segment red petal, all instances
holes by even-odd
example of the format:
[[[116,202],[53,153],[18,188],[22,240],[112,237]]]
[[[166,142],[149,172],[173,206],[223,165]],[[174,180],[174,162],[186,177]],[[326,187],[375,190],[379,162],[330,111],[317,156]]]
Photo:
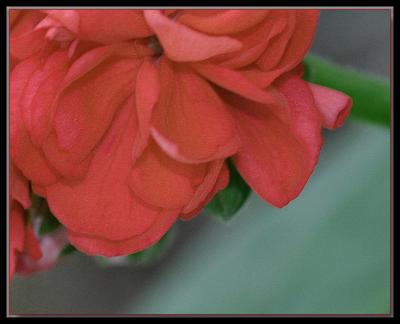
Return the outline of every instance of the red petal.
[[[78,79],[83,77],[94,69],[102,64],[107,60],[122,58],[127,59],[127,58],[136,59],[153,54],[151,48],[146,52],[143,46],[137,42],[135,43],[122,43],[104,46],[96,47],[93,48],[89,43],[80,43],[77,49],[82,54],[71,66],[64,80],[63,88],[66,88]],[[142,61],[138,61],[139,64]]]
[[[22,253],[24,245],[25,237],[25,232],[24,211],[18,203],[14,201],[10,204],[9,225],[9,238],[10,242],[9,249],[9,263],[10,267],[9,271],[10,276],[10,280],[12,279],[16,269],[18,254]]]
[[[21,101],[22,116],[26,127],[30,135],[32,142],[39,147],[42,138],[48,134],[51,128],[52,117],[52,105],[60,86],[62,80],[66,74],[69,62],[67,51],[57,51],[48,57],[43,65],[34,72],[30,78]]]
[[[256,83],[261,87],[268,87],[273,81],[284,73],[289,71],[296,67],[303,59],[311,45],[316,31],[319,15],[319,10],[295,10],[295,25],[289,23],[287,32],[282,33],[275,41],[270,44],[266,51],[261,57],[258,62],[259,67],[264,71],[261,71],[257,68],[246,71],[245,75]]]
[[[40,114],[34,115],[33,131],[37,143],[41,144],[47,158],[55,168],[67,178],[80,178],[85,175],[92,155],[91,151],[102,137],[121,102],[133,92],[132,88],[136,73],[130,74],[132,68],[136,69],[140,62],[133,57],[128,60],[122,57],[135,56],[136,52],[135,46],[127,44],[118,44],[118,45],[98,47],[82,55],[70,68],[64,79],[62,84],[57,87],[57,97],[51,105],[47,114],[43,113],[43,105],[36,105]],[[51,126],[55,126],[58,133],[54,132],[50,133]],[[35,98],[41,99],[46,98],[38,93]],[[47,117],[47,125],[45,120],[37,117],[43,116]],[[99,109],[105,112],[98,116]],[[46,89],[46,84],[41,87]],[[97,124],[91,127],[92,123]],[[72,147],[65,146],[71,144]],[[123,77],[119,78],[120,73]]]
[[[35,194],[45,198],[46,196],[46,188],[38,185],[32,184],[32,190]]]
[[[43,48],[46,43],[45,36],[46,30],[34,30],[35,27],[39,22],[45,15],[38,10],[19,10],[20,13],[18,19],[13,26],[10,35],[10,51],[11,55],[20,60],[23,60],[36,53]]]
[[[76,161],[72,160],[70,152],[60,149],[55,133],[51,133],[47,138],[42,148],[42,150],[47,159],[54,169],[58,172],[64,177],[72,181],[75,181],[80,179],[86,175],[91,159],[93,155],[90,151],[83,160]]]
[[[124,240],[116,241],[108,240],[92,236],[75,233],[71,231],[68,232],[68,237],[71,244],[84,253],[88,255],[100,255],[110,257],[132,254],[144,250],[159,241],[162,237],[171,227],[177,219],[178,211],[169,211],[158,216],[155,221],[147,231],[139,235]]]
[[[184,25],[172,20],[164,15],[158,10],[145,10],[144,15],[149,25],[155,32],[167,55],[171,60],[183,62],[184,61],[199,61],[207,59],[213,56],[226,53],[237,50],[241,48],[241,43],[233,38],[222,36],[210,36],[196,31],[189,28]]]
[[[123,60],[108,61],[77,80],[64,90],[57,103],[57,108],[55,116],[55,128],[60,147],[83,157],[91,150],[105,131],[112,119],[116,110],[120,105],[132,93],[138,62],[134,60],[127,59]]]
[[[192,65],[197,72],[204,77],[214,83],[245,98],[258,102],[268,104],[275,103],[279,95],[272,91],[266,91],[258,87],[247,79],[241,73],[220,66],[209,64],[197,63]]]
[[[146,202],[154,206],[170,209],[179,209],[186,205],[192,198],[195,193],[195,189],[203,180],[206,170],[206,164],[195,165],[185,164],[176,161],[170,158],[152,141],[141,156],[136,162],[132,170],[130,178],[130,187],[137,196]]]
[[[121,42],[136,38],[147,37],[154,34],[148,26],[143,16],[142,10],[95,10],[91,9],[89,10],[68,10],[70,15],[66,15],[65,10],[49,10],[48,13],[53,17],[57,19],[72,31],[76,33],[78,38],[105,44]]]
[[[10,237],[10,251],[14,251],[13,250],[21,252],[23,251],[25,238],[25,228],[24,211],[22,207],[18,203],[14,201],[15,202],[11,202],[10,209],[10,216],[9,231]]]
[[[230,99],[231,104],[237,108],[235,110],[243,144],[240,151],[234,158],[235,165],[240,173],[251,187],[265,200],[278,207],[283,207],[299,194],[310,176],[318,160],[322,142],[320,117],[313,100],[312,94],[306,83],[295,75],[283,81],[279,89],[287,98],[288,105],[275,107],[256,104],[242,100]]]
[[[29,180],[39,185],[46,185],[54,182],[57,178],[57,174],[49,164],[41,152],[34,147],[28,134],[23,121],[20,102],[28,81],[33,72],[37,69],[39,62],[37,58],[32,58],[22,62],[15,67],[10,77],[10,154],[15,164]]]
[[[18,64],[20,60],[10,54],[9,57],[9,70],[10,72],[13,71],[14,67]]]
[[[34,260],[39,260],[42,256],[42,254],[40,246],[38,241],[30,225],[31,224],[26,224],[25,240],[24,245],[24,253],[26,253]]]
[[[285,29],[278,35],[272,39],[263,55],[262,55],[258,61],[258,64],[261,69],[265,71],[268,71],[274,68],[281,60],[286,50],[290,51],[291,49],[288,45],[295,31],[296,23],[296,10],[280,10],[276,13],[281,15],[286,21]]]
[[[189,212],[181,214],[180,219],[186,221],[191,219],[199,214],[203,209],[212,199],[217,192],[223,189],[228,185],[229,181],[229,170],[226,165],[225,163],[224,163],[221,169],[214,187],[211,192],[210,191],[204,200],[203,200],[197,208]]]
[[[30,198],[29,185],[27,180],[14,164],[13,162],[10,162],[10,198],[17,201],[26,209],[28,209],[31,203]]]
[[[239,69],[256,61],[266,50],[270,44],[285,28],[287,24],[287,14],[282,10],[272,10],[263,22],[249,29],[234,35],[244,46],[241,50],[216,57],[209,61],[233,69]]]
[[[323,123],[323,127],[333,130],[343,125],[351,110],[352,104],[352,98],[343,93],[333,89],[327,88],[316,84],[308,83],[309,86],[313,94],[316,105],[321,114]]]
[[[296,66],[292,71],[291,69],[291,73],[298,75],[301,79],[302,78],[304,74],[305,70],[304,64],[302,63],[300,63],[300,64]]]
[[[173,65],[169,61],[163,60],[160,67],[161,83],[161,90],[160,99],[154,111],[152,134],[157,142],[170,156],[179,161],[187,163],[196,163],[205,162],[230,156],[236,152],[238,145],[235,126],[231,115],[226,106],[207,82],[199,77],[194,73]]]
[[[153,109],[159,98],[160,90],[160,83],[158,71],[154,65],[149,61],[145,60],[138,71],[136,85],[136,100],[138,123],[139,128],[138,131],[138,136],[133,148],[133,160],[134,160],[141,155],[147,144],[150,133],[150,126]]]
[[[67,10],[63,9],[61,10],[43,10],[43,13],[44,12],[52,18],[56,20],[63,25],[68,29],[76,33],[78,31],[79,25],[79,18],[78,11],[76,10]]]
[[[11,37],[18,37],[29,32],[33,30],[42,19],[46,17],[45,13],[44,13],[39,10],[29,10],[24,9],[20,10],[11,10],[15,12],[17,11],[19,14],[18,13],[18,18],[13,27],[11,31]]]
[[[285,46],[285,51],[276,49],[279,52],[283,52],[281,56],[276,52],[266,52],[259,61],[260,68],[264,70],[269,70],[275,66],[270,66],[268,62],[275,53],[278,57],[282,57],[277,68],[284,71],[288,71],[300,63],[309,49],[314,38],[319,18],[319,10],[295,10],[295,26],[293,26],[293,31],[290,30],[290,34],[293,33],[287,46]]]
[[[202,182],[197,188],[195,193],[194,193],[193,197],[183,210],[183,213],[187,213],[191,212],[204,202],[209,195],[212,191],[215,186],[219,176],[221,172],[221,168],[222,168],[224,164],[224,160],[220,159],[222,160],[217,160],[209,163],[207,173]]]
[[[27,58],[33,55],[41,50],[46,44],[45,38],[46,30],[41,29],[39,30],[32,31],[17,37],[10,37],[10,54],[16,58],[22,60]]]
[[[206,14],[201,13],[204,10],[183,10],[176,20],[192,28],[209,34],[222,35],[236,33],[251,27],[262,21],[268,14],[270,10],[222,10],[217,12],[213,10],[212,11],[208,10]]]
[[[124,105],[112,123],[111,128],[94,153],[94,157],[87,174],[81,182],[76,184],[69,184],[65,182],[60,182],[47,188],[47,197],[50,209],[54,214],[68,229],[77,233],[93,235],[99,238],[114,240],[122,240],[145,232],[163,212],[156,208],[150,207],[138,200],[128,186],[128,180],[132,165],[132,146],[136,136],[137,128],[134,99],[132,96]]]

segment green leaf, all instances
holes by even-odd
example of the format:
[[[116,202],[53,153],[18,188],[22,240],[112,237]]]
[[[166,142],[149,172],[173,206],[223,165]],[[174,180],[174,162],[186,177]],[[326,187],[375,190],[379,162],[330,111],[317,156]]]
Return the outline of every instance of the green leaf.
[[[70,244],[66,245],[60,252],[59,257],[61,257],[69,255],[76,251],[77,251],[75,247]]]
[[[43,220],[40,227],[39,232],[40,235],[44,235],[54,231],[60,227],[62,225],[61,224],[49,211],[49,213],[43,216]]]
[[[312,55],[308,55],[304,60],[305,70],[304,79],[310,82],[318,84],[341,91],[352,97],[353,101],[353,106],[350,117],[360,119],[385,126],[390,128],[390,88],[389,83],[368,74],[355,71],[333,63]]]
[[[171,244],[173,239],[175,235],[174,233],[174,229],[170,229],[156,244],[145,250],[132,254],[131,254],[126,257],[128,261],[134,263],[143,265],[147,265],[156,261],[161,257]]]
[[[251,191],[250,187],[246,183],[235,168],[232,162],[228,160],[228,164],[230,171],[230,178],[228,186],[223,190],[219,191],[214,197],[210,203],[206,206],[205,211],[209,214],[215,218],[224,222],[230,221],[234,215],[238,212],[248,197]]]
[[[39,235],[44,235],[54,231],[63,225],[58,221],[58,220],[51,212],[45,199],[41,199],[40,203],[38,205],[37,203],[37,208],[33,211],[36,215],[36,217],[38,217],[42,218],[42,221],[39,230]]]

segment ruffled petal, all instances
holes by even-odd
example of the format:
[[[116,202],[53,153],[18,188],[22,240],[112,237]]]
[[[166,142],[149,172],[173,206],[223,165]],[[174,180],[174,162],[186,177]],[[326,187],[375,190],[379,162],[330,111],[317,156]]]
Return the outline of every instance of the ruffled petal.
[[[104,133],[111,121],[117,108],[125,101],[132,92],[139,61],[131,59],[117,60],[108,61],[97,67],[74,82],[66,88],[58,99],[54,122],[54,126],[57,136],[58,142],[61,148],[78,156],[78,159],[83,158],[93,149],[95,145]]]
[[[180,211],[167,211],[157,217],[154,223],[146,231],[139,235],[123,240],[109,240],[93,236],[86,235],[69,231],[68,236],[70,243],[76,247],[79,250],[88,255],[100,255],[110,257],[132,254],[144,250],[159,241],[162,237],[171,227],[175,222]]]
[[[10,222],[9,226],[10,230],[10,250],[15,250],[21,252],[23,251],[25,242],[25,228],[24,211],[21,205],[20,205],[15,201],[11,203],[10,210]]]
[[[51,128],[52,116],[52,105],[60,86],[61,82],[66,74],[69,64],[68,52],[64,50],[55,52],[48,57],[45,61],[30,77],[21,100],[21,107],[24,123],[32,141],[36,146],[40,146],[43,137],[47,135]]]
[[[133,39],[151,36],[153,33],[147,24],[143,16],[142,10],[95,10],[92,9],[88,10],[48,10],[48,14],[57,19],[73,32],[75,32],[79,39],[91,41],[106,44],[121,42]]]
[[[258,61],[258,66],[264,71],[269,71],[275,67],[281,61],[286,49],[287,50],[291,50],[288,45],[295,31],[296,21],[296,10],[279,10],[275,13],[280,16],[287,21],[286,22],[284,30],[270,41],[265,51]]]
[[[285,10],[272,10],[264,20],[252,27],[232,35],[236,39],[242,43],[242,48],[241,50],[221,55],[212,58],[208,60],[210,63],[219,65],[233,69],[238,69],[255,62],[269,47],[271,40],[284,31],[287,25],[287,15]]]
[[[314,38],[318,22],[319,14],[319,10],[297,10],[289,13],[289,23],[287,27],[287,31],[280,34],[276,39],[272,40],[264,54],[260,58],[256,66],[250,68],[243,72],[246,76],[261,87],[266,87],[283,74],[295,68],[303,59],[310,47]],[[290,17],[294,15],[295,21]]]
[[[129,183],[132,190],[137,196],[147,203],[158,207],[170,209],[182,209],[192,198],[195,193],[196,187],[202,182],[206,172],[206,164],[201,164],[197,165],[191,164],[184,164],[176,161],[167,156],[152,140],[142,155],[136,162],[132,170]]]
[[[222,169],[224,165],[224,160],[220,159],[222,160],[218,160],[210,162],[207,169],[207,172],[201,184],[197,187],[191,200],[185,207],[182,212],[185,213],[189,213],[196,209],[204,202],[215,187]]]
[[[321,114],[323,123],[323,127],[333,130],[343,125],[351,110],[352,104],[352,99],[344,93],[322,86],[316,84],[308,83],[309,86],[313,94],[316,106]]]
[[[71,66],[65,78],[63,87],[67,87],[79,78],[81,78],[102,64],[107,60],[111,60],[113,58],[132,58],[136,59],[140,57],[146,56],[152,53],[150,49],[146,54],[143,47],[134,43],[120,43],[111,45],[89,48],[86,52],[84,45],[82,51],[84,52]]]
[[[114,240],[122,240],[145,232],[163,212],[138,200],[128,186],[128,180],[132,165],[132,147],[137,131],[137,124],[134,99],[132,96],[123,106],[113,121],[110,129],[95,152],[87,174],[83,180],[75,184],[64,182],[59,182],[47,188],[47,197],[50,209],[57,218],[71,231],[82,234],[94,235],[99,238]]]
[[[276,207],[283,207],[298,195],[308,180],[318,160],[320,150],[322,145],[321,122],[319,114],[315,106],[312,94],[306,83],[298,77],[293,75],[287,78],[279,85],[279,89],[287,99],[287,106],[269,106],[256,104],[236,98],[227,98],[234,107],[243,145],[234,159],[234,164],[247,183],[264,199]]]
[[[145,10],[144,15],[147,22],[156,34],[166,54],[171,60],[180,62],[195,61],[199,61],[207,59],[211,57],[240,49],[242,45],[240,42],[232,38],[224,36],[210,36],[191,29],[182,24],[172,20],[164,15],[158,10]]]
[[[43,12],[47,14],[49,18],[55,19],[58,23],[63,25],[68,29],[75,33],[78,31],[79,25],[79,15],[77,10],[66,10],[64,9],[60,10],[56,10],[53,9],[49,10],[43,10]]]
[[[19,60],[23,60],[39,52],[46,44],[45,38],[46,30],[40,29],[41,30],[36,30],[28,32],[27,33],[17,37],[10,37],[10,53],[14,58]]]
[[[10,267],[9,272],[10,276],[10,280],[12,279],[16,269],[18,254],[23,252],[24,245],[25,239],[25,230],[24,211],[22,207],[15,201],[10,204],[9,225],[9,238],[10,242],[9,249],[9,265]]]
[[[18,201],[22,205],[24,209],[28,209],[31,203],[29,190],[29,186],[28,181],[12,162],[10,162],[10,199]]]
[[[159,98],[160,92],[160,83],[158,70],[152,63],[147,60],[145,60],[138,71],[136,85],[136,102],[138,122],[138,135],[133,148],[133,161],[140,156],[147,145],[150,134],[151,120],[153,109]]]
[[[198,63],[191,64],[196,71],[205,78],[221,87],[226,89],[248,99],[265,104],[275,103],[279,98],[279,94],[269,89],[269,91],[262,89],[251,82],[239,72],[219,66],[210,64]]]
[[[162,60],[160,69],[161,83],[160,97],[153,114],[153,127],[151,131],[153,137],[166,153],[178,161],[189,163],[196,163],[205,162],[226,157],[235,153],[238,147],[238,140],[233,119],[225,104],[218,96],[210,85],[204,80],[191,71],[174,65],[166,60]]]
[[[32,183],[32,191],[37,195],[41,197],[46,198],[46,187],[37,185]]]
[[[295,25],[291,28],[289,23],[289,34],[292,34],[288,44],[282,48],[272,48],[277,51],[266,52],[260,59],[258,63],[262,70],[270,70],[275,67],[268,62],[274,54],[278,57],[281,57],[278,65],[278,69],[285,72],[290,70],[300,63],[306,54],[310,47],[314,38],[319,18],[319,10],[295,10]]]
[[[212,190],[206,196],[196,208],[187,212],[183,212],[180,216],[181,221],[182,220],[187,221],[198,215],[203,209],[212,199],[217,192],[225,188],[229,183],[229,176],[230,176],[228,168],[224,162],[221,168],[217,179]]]
[[[41,149],[46,159],[57,172],[65,178],[71,181],[78,181],[86,175],[88,168],[90,164],[93,153],[89,152],[87,156],[83,160],[75,161],[71,159],[71,154],[67,151],[60,148],[55,134],[51,133],[47,138]]]
[[[55,182],[58,176],[57,172],[51,167],[41,151],[34,146],[26,129],[23,120],[23,115],[21,107],[21,98],[24,94],[25,88],[30,77],[39,66],[39,58],[35,57],[24,61],[17,65],[12,72],[10,78],[10,155],[16,165],[29,180],[36,184],[44,186]]]
[[[46,30],[34,30],[39,21],[45,17],[44,13],[43,13],[38,10],[18,10],[18,19],[15,20],[10,33],[10,53],[15,59],[22,60],[40,51],[46,44],[45,38]]]
[[[187,26],[202,32],[209,33],[207,34],[221,35],[237,33],[253,26],[261,22],[268,14],[270,10],[223,10],[219,11],[211,10],[183,10],[181,14],[177,16],[177,20]]]
[[[70,69],[66,76],[56,101],[53,105],[54,113],[53,126],[55,130],[45,138],[42,147],[47,158],[61,174],[67,177],[80,178],[85,174],[92,152],[107,130],[116,112],[124,101],[134,92],[134,88],[137,70],[140,64],[140,60],[135,58],[128,58],[116,57],[112,55],[114,49],[105,48],[93,51],[96,53],[89,53],[77,61]],[[91,63],[87,57],[94,59]]]

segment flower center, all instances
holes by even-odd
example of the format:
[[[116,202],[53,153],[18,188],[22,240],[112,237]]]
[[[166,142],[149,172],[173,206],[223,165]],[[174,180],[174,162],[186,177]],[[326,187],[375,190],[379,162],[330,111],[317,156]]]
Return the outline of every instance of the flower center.
[[[163,49],[160,43],[157,38],[158,37],[153,36],[148,39],[147,46],[153,50],[156,57],[160,57],[162,55],[163,51]]]

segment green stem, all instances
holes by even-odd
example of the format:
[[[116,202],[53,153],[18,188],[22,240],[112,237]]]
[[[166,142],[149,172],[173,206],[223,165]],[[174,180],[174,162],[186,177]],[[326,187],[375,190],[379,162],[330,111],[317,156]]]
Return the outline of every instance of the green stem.
[[[304,79],[310,82],[329,87],[344,92],[353,98],[353,107],[350,117],[356,118],[375,123],[388,127],[390,127],[390,118],[391,114],[390,107],[390,89],[389,82],[382,81],[375,77],[351,70],[345,68],[312,55],[308,55],[304,60],[305,70]]]

